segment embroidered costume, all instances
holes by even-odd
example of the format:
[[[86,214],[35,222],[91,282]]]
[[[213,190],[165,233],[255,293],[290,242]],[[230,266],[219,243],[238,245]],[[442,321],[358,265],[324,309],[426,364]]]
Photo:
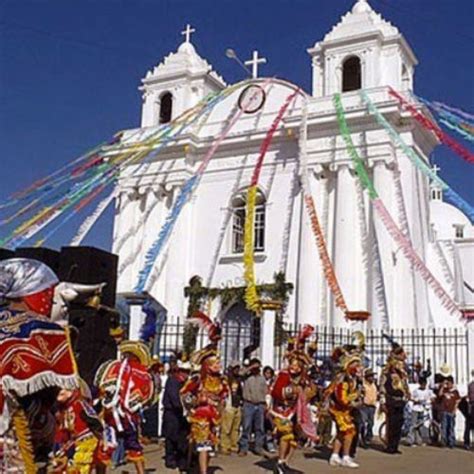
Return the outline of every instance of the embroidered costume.
[[[143,343],[138,341],[125,341],[120,344],[119,349],[122,355],[122,360],[108,361],[101,365],[97,371],[94,384],[98,387],[104,411],[103,415],[106,429],[99,453],[100,462],[106,465],[110,464],[112,455],[117,445],[117,437],[122,438],[127,458],[131,462],[139,463],[143,462],[143,448],[139,440],[140,426],[140,410],[154,401],[155,393],[154,381],[148,370],[151,359],[147,346]]]
[[[62,389],[58,396],[57,428],[55,441],[57,448],[55,454],[56,466],[63,470],[57,472],[68,472],[68,474],[89,474],[95,464],[99,439],[101,438],[103,429],[101,421],[92,406],[90,392],[85,382],[81,380],[81,390],[68,391]]]
[[[316,427],[312,421],[309,402],[316,394],[316,386],[307,375],[307,371],[312,362],[305,350],[306,339],[315,331],[312,326],[306,325],[297,337],[295,341],[291,341],[289,349],[286,355],[288,366],[278,374],[271,389],[272,405],[270,412],[273,419],[275,436],[280,445],[280,453],[284,451],[286,453],[284,457],[278,459],[277,472],[285,472],[289,458],[297,444],[297,438],[302,437],[317,440]]]
[[[330,465],[335,466],[341,465],[345,467],[356,468],[358,467],[351,456],[351,449],[354,438],[357,436],[357,430],[355,422],[355,409],[362,403],[362,391],[361,387],[362,375],[362,346],[360,349],[355,346],[347,346],[335,349],[332,358],[338,365],[334,378],[325,392],[325,397],[329,403],[329,412],[335,423],[337,432],[332,454],[329,461]]]
[[[196,313],[190,322],[205,327],[212,342],[203,349],[194,353],[191,359],[191,363],[200,367],[200,372],[191,376],[180,391],[183,405],[187,411],[187,417],[190,424],[190,440],[197,451],[213,451],[218,445],[218,429],[225,400],[229,391],[227,380],[221,373],[221,367],[217,347],[217,343],[220,337],[220,327],[212,323],[208,317],[201,313]]]
[[[0,298],[8,303],[7,308],[0,312],[0,371],[1,389],[6,400],[26,473],[36,473],[37,469],[47,466],[54,439],[55,423],[52,407],[59,389],[76,389],[78,385],[76,366],[70,345],[67,330],[52,322],[48,317],[52,308],[54,289],[58,283],[58,279],[52,270],[44,264],[33,259],[16,258],[0,261]]]

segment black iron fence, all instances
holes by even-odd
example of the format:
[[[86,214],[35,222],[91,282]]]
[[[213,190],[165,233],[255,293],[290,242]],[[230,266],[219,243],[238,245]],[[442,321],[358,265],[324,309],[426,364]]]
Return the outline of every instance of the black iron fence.
[[[419,329],[380,331],[382,330],[368,330],[364,332],[365,344],[366,364],[378,372],[383,365],[390,350],[392,340],[403,346],[408,356],[408,364],[414,371],[417,367],[430,368],[433,374],[441,371],[450,371],[458,383],[467,383],[470,372],[474,367],[469,366],[469,351],[474,349],[469,346],[467,330],[460,328],[451,329]],[[245,348],[251,348],[259,337],[258,327],[245,323],[230,321],[224,323],[220,348],[223,365],[226,366],[233,360],[243,361]],[[353,330],[343,328],[317,327],[314,336],[309,340],[316,340],[318,347],[317,358],[324,361],[330,357],[334,348],[352,342]],[[155,352],[164,360],[172,354],[182,350],[185,322],[178,317],[174,322],[166,323],[155,346]],[[273,357],[273,367],[278,370],[283,366],[288,338],[293,337],[299,332],[299,328],[292,325],[285,325],[277,328]],[[198,333],[196,349],[202,349],[209,341],[202,331]]]
[[[458,383],[468,383],[470,371],[474,368],[469,366],[469,351],[474,349],[469,347],[468,334],[467,330],[462,328],[442,329],[405,329],[384,331],[371,329],[364,332],[366,364],[376,372],[382,367],[391,348],[392,342],[396,342],[404,348],[408,358],[407,363],[413,375],[420,367],[423,371],[429,369],[433,374],[438,372],[451,373]],[[349,329],[322,327],[317,327],[314,335],[310,340],[317,342],[318,347],[317,358],[321,360],[329,359],[335,347],[352,343],[353,330]],[[275,349],[274,360],[275,368],[281,368],[285,349],[285,345],[281,344]],[[284,329],[287,335],[292,338],[299,332],[299,328],[289,325]]]

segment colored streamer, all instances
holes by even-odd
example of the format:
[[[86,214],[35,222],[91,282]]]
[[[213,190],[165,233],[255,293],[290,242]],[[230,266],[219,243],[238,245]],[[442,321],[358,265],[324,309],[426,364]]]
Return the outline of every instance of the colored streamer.
[[[240,109],[236,112],[232,111],[228,120],[229,123],[208,151],[196,173],[189,179],[185,183],[178,196],[159,233],[157,238],[150,247],[146,253],[144,267],[140,270],[137,282],[135,288],[135,292],[143,292],[146,288],[147,283],[155,263],[166,243],[175,225],[181,211],[197,186],[200,178],[217,149],[243,113]]]
[[[414,118],[424,127],[434,133],[440,141],[448,146],[460,156],[468,162],[474,163],[474,154],[472,153],[444,132],[434,123],[417,110],[415,106],[409,102],[392,88],[390,86],[389,91],[390,95],[398,100],[402,107],[411,113]]]
[[[307,166],[307,151],[306,147],[307,141],[307,104],[305,100],[303,108],[302,120],[300,130],[300,154],[301,180],[304,198],[304,203],[309,216],[312,230],[315,237],[317,249],[326,281],[334,297],[335,305],[347,314],[348,309],[337,279],[334,268],[330,259],[325,240],[324,234],[320,225],[313,199],[311,193],[309,182]]]
[[[389,233],[402,250],[405,257],[409,260],[413,267],[421,276],[432,289],[443,305],[451,314],[456,314],[460,317],[460,312],[455,303],[432,274],[415,250],[407,237],[399,228],[378,196],[375,189],[372,185],[373,193],[369,192],[373,205],[380,217],[382,222]],[[334,101],[336,105],[337,116],[341,133],[347,137],[346,144],[352,151],[348,150],[350,154],[360,160],[351,139],[339,94],[336,94]],[[367,177],[368,173],[364,170]]]
[[[432,181],[436,183],[443,191],[446,199],[464,212],[473,223],[474,221],[474,208],[454,191],[450,188],[448,184],[441,179],[426,162],[417,154],[413,148],[407,145],[403,139],[383,116],[369,98],[365,91],[360,91],[360,95],[367,106],[369,111],[375,118],[379,124],[383,126],[394,142],[401,148],[404,153],[419,170]]]
[[[294,100],[299,92],[298,88],[286,98],[277,115],[273,121],[269,130],[261,145],[259,155],[253,173],[250,186],[247,193],[246,216],[244,230],[244,254],[243,258],[244,268],[244,279],[246,284],[245,299],[247,307],[250,311],[260,312],[260,305],[259,298],[256,286],[254,254],[254,228],[256,199],[259,179],[263,165],[264,159],[277,129],[287,109]]]
[[[72,212],[75,214],[95,198],[120,172],[123,166],[129,165],[134,162],[150,156],[149,148],[154,148],[157,143],[157,148],[150,154],[155,156],[159,151],[184,130],[188,126],[195,121],[208,106],[215,105],[215,101],[211,100],[202,109],[202,102],[184,113],[165,128],[161,128],[144,142],[132,143],[128,150],[108,159],[107,163],[93,156],[94,166],[84,165],[80,172],[75,173],[81,175],[91,169],[96,168],[93,175],[81,183],[77,183],[65,197],[61,193],[62,198],[57,205],[47,207],[25,222],[12,233],[13,237],[5,238],[0,241],[0,245],[20,245],[58,217],[65,211],[78,203]],[[42,243],[60,227],[72,218],[68,216],[45,237],[36,243]],[[200,108],[201,109],[193,120],[189,121],[189,117]],[[136,154],[134,150],[143,148],[145,144],[145,150]],[[30,230],[22,236],[17,235],[23,233],[28,229]],[[114,151],[116,147],[106,152]],[[89,197],[87,193],[93,193]],[[176,131],[178,124],[180,128]]]
[[[70,246],[76,246],[80,245],[93,226],[114,199],[116,196],[116,189],[101,201],[98,205],[94,212],[84,221],[71,241]]]
[[[443,306],[452,314],[461,315],[458,307],[429,270],[413,248],[411,244],[405,237],[396,224],[380,199],[376,198],[373,202],[373,206],[377,211],[388,232],[401,249],[405,257],[408,259],[415,269],[429,285],[440,300]]]

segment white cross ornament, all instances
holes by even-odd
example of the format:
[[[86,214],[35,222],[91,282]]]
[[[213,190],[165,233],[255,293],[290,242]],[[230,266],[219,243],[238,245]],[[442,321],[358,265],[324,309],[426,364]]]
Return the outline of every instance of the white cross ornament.
[[[258,55],[258,51],[254,50],[256,51],[253,51],[253,56],[251,60],[245,61],[244,65],[248,66],[252,66],[252,78],[255,78],[254,79],[258,77],[258,65],[261,64],[266,64],[267,61],[266,58],[259,58]]]
[[[185,36],[185,41],[186,43],[190,43],[191,34],[195,32],[196,30],[193,28],[188,24],[187,24],[185,30],[181,32],[181,35]]]

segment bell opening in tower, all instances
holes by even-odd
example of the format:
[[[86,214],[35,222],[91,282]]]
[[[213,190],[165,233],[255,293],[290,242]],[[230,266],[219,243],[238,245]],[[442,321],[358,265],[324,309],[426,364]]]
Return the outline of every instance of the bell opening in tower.
[[[172,117],[172,104],[173,100],[171,92],[165,92],[160,99],[160,105],[159,124],[165,124],[170,122]]]
[[[348,92],[358,90],[360,90],[362,86],[361,69],[361,63],[360,59],[356,56],[351,56],[344,61],[343,66],[342,73],[343,77],[342,84],[342,92]]]

